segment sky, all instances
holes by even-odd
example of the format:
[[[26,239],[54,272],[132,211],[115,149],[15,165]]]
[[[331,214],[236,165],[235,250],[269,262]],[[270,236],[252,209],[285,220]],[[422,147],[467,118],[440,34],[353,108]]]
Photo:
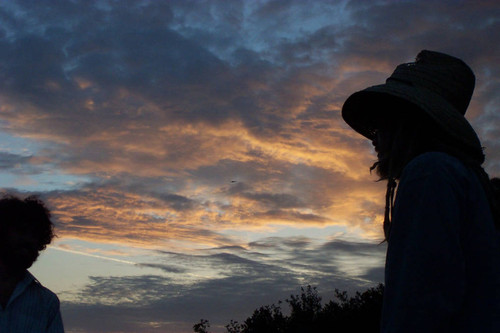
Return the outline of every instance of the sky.
[[[59,295],[66,332],[189,332],[201,318],[210,319],[213,332],[222,332],[231,319],[242,322],[258,307],[284,300],[307,285],[316,286],[325,300],[333,298],[333,290],[361,291],[382,282],[386,247],[381,226],[385,187],[369,169],[376,159],[370,143],[347,126],[339,115],[343,102],[351,93],[384,82],[398,64],[413,61],[419,50],[426,49],[448,53],[463,59],[476,73],[476,88],[467,115],[485,147],[485,170],[492,176],[500,176],[500,39],[500,4],[496,1],[325,1],[285,0],[61,1],[6,1],[0,1],[0,183],[1,193],[38,194],[51,209],[58,236],[31,269],[41,282]]]

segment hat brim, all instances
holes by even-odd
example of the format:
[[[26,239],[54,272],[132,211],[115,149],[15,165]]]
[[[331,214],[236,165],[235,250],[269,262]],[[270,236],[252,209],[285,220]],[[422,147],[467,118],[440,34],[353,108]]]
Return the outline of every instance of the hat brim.
[[[345,102],[342,108],[342,116],[346,123],[359,133],[369,139],[373,140],[380,126],[389,116],[408,117],[413,110],[422,110],[449,136],[455,140],[469,147],[480,147],[480,142],[475,131],[465,117],[443,98],[430,90],[416,87],[396,81],[389,80],[386,84],[373,86],[352,94]],[[401,102],[411,103],[406,109]],[[396,104],[399,109],[393,110]]]

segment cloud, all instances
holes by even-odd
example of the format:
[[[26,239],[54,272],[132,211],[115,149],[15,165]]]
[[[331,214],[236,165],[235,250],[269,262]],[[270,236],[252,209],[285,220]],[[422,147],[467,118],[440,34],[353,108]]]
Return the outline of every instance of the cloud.
[[[0,7],[0,130],[14,138],[39,143],[42,148],[21,155],[4,148],[0,153],[1,174],[50,175],[62,179],[68,175],[84,180],[70,186],[61,181],[41,193],[53,212],[59,236],[125,244],[157,250],[158,261],[139,260],[141,267],[158,270],[158,275],[117,277],[95,276],[81,295],[95,303],[62,303],[69,325],[91,331],[167,331],[182,327],[188,332],[201,315],[225,324],[229,318],[246,317],[253,308],[285,298],[306,282],[319,285],[320,291],[364,286],[381,280],[385,246],[375,246],[383,237],[381,227],[385,186],[368,173],[375,158],[370,143],[347,126],[341,118],[341,105],[351,93],[384,81],[399,63],[412,60],[421,49],[432,49],[460,56],[476,71],[476,90],[467,115],[486,147],[488,173],[500,175],[498,108],[499,73],[497,41],[500,8],[495,1],[468,2],[388,1],[205,1],[186,0],[165,2],[151,1],[75,1],[50,4],[28,1],[11,1]],[[262,233],[277,226],[284,228],[340,227],[359,239],[344,241],[325,234],[321,242],[310,237],[262,237]],[[242,233],[252,234],[250,242]]]
[[[187,271],[186,269],[181,268],[169,265],[155,264],[147,263],[143,263],[145,264],[139,264],[140,267],[147,267],[160,269],[168,273],[183,273]]]
[[[88,285],[80,291],[77,302],[63,301],[62,307],[66,322],[73,328],[84,327],[91,331],[105,330],[112,332],[119,329],[133,331],[141,330],[146,323],[150,323],[147,331],[183,329],[187,330],[201,318],[209,318],[216,328],[228,323],[230,319],[243,320],[255,309],[262,305],[275,303],[299,292],[300,287],[309,284],[320,286],[319,291],[325,299],[333,297],[334,288],[348,289],[350,293],[367,288],[379,282],[381,263],[376,260],[363,261],[368,251],[374,259],[374,253],[385,249],[372,244],[336,239],[324,245],[316,243],[313,239],[301,237],[292,239],[275,237],[263,239],[248,245],[249,250],[239,247],[212,248],[193,254],[186,254],[158,251],[157,264],[142,264],[165,271],[163,261],[168,263],[167,273],[179,274],[192,278],[179,279],[157,275],[110,277],[91,277]],[[364,268],[357,274],[340,274],[338,262],[346,260],[352,261]],[[128,324],[122,329],[121,319]],[[172,266],[185,268],[172,270]],[[266,252],[274,255],[266,257]]]
[[[30,164],[31,156],[26,156],[14,154],[6,152],[0,152],[0,169],[8,170],[13,169],[18,169],[25,165]]]
[[[340,223],[345,219],[338,211],[326,186],[327,181],[339,192],[346,178],[358,178],[360,164],[372,164],[353,151],[353,146],[369,151],[347,135],[350,130],[340,124],[337,101],[327,96],[335,86],[335,72],[323,71],[329,65],[324,61],[335,53],[339,45],[332,42],[335,29],[309,27],[297,36],[289,35],[276,45],[276,57],[261,51],[260,43],[236,42],[246,33],[256,36],[267,35],[253,25],[245,32],[246,22],[253,20],[261,21],[277,10],[276,3],[259,8],[240,3],[231,8],[231,14],[223,24],[239,28],[234,31],[217,26],[206,31],[200,28],[216,21],[226,8],[219,3],[208,4],[216,14],[207,16],[205,11],[195,11],[181,3],[161,4],[136,3],[121,7],[76,2],[48,11],[42,8],[37,12],[20,2],[4,10],[18,14],[15,23],[6,21],[3,26],[9,37],[2,40],[4,65],[3,90],[5,130],[15,135],[51,143],[39,154],[63,172],[93,177],[98,185],[88,184],[76,190],[48,194],[61,221],[61,233],[74,231],[92,224],[93,236],[139,238],[123,221],[134,221],[133,225],[148,225],[147,232],[154,240],[160,218],[171,225],[183,226],[188,220],[209,220],[216,224],[241,223],[262,225],[269,222],[288,223]],[[252,186],[247,191],[237,193],[223,190],[233,178]],[[304,19],[299,2],[281,20]],[[321,49],[324,56],[306,59],[299,55]],[[66,17],[63,21],[47,21],[48,15]],[[124,231],[104,233],[107,228]],[[278,184],[285,186],[283,190],[272,189]],[[11,54],[24,54],[12,61]],[[221,50],[224,43],[234,49]],[[335,10],[325,3],[323,10]],[[230,54],[241,55],[237,62]],[[266,43],[277,43],[268,36]],[[364,225],[364,220],[353,224]]]
[[[137,2],[118,7],[110,4],[77,2],[52,7],[30,6],[21,1],[2,8],[1,88],[3,130],[13,135],[46,142],[46,147],[31,158],[50,162],[60,172],[91,177],[93,182],[74,190],[48,194],[62,219],[76,221],[72,227],[63,223],[63,231],[93,225],[96,234],[110,228],[128,230],[121,221],[157,225],[160,220],[196,233],[197,227],[185,221],[209,221],[219,229],[232,223],[258,226],[273,223],[347,224],[363,228],[370,237],[377,235],[374,225],[380,223],[382,208],[382,187],[367,176],[367,167],[374,162],[369,145],[341,121],[340,108],[347,95],[368,85],[382,82],[398,62],[412,59],[421,48],[438,48],[464,57],[478,73],[478,99],[471,104],[470,114],[491,151],[487,166],[493,171],[497,170],[495,114],[495,71],[488,45],[494,38],[496,7],[488,2],[464,6],[410,2],[389,5],[384,2],[360,3],[317,3],[309,7],[300,2],[233,3],[210,2],[195,8],[188,2],[151,3]],[[85,213],[71,204],[62,204],[64,195],[92,208]],[[14,157],[5,155],[5,170],[15,170]],[[467,47],[456,48],[456,41],[467,41]],[[114,232],[109,237],[121,237],[124,233]],[[159,231],[153,226],[147,233],[154,234]],[[401,24],[391,17],[404,17]],[[140,237],[131,232],[127,239]],[[414,16],[415,11],[430,14]]]

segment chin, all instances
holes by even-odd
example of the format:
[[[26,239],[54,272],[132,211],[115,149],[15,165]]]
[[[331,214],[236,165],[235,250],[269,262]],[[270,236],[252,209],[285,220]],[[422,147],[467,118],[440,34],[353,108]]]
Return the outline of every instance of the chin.
[[[15,254],[3,255],[3,261],[13,270],[17,272],[23,271],[31,267],[38,257],[38,252],[32,252],[30,253],[19,253]]]
[[[380,159],[378,163],[375,170],[377,175],[381,178],[380,179],[384,180],[389,178],[389,161],[386,159]]]

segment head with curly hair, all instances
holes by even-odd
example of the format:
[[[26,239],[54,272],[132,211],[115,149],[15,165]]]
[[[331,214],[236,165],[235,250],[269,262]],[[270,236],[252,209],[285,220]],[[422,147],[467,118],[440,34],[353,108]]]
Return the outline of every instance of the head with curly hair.
[[[24,270],[30,267],[36,260],[39,254],[52,240],[54,236],[54,227],[50,217],[50,213],[43,202],[37,196],[32,196],[22,199],[9,195],[0,199],[0,262],[3,266],[16,271]]]

